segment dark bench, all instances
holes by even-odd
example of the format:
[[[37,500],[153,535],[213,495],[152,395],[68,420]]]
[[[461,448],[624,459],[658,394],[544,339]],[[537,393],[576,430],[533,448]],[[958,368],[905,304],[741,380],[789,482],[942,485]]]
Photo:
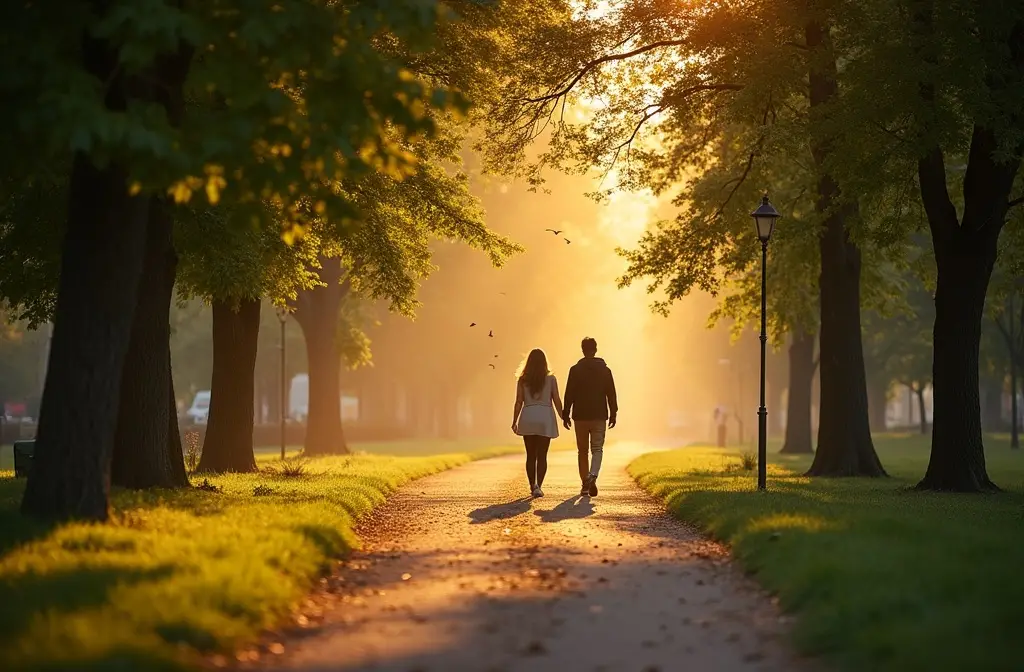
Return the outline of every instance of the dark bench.
[[[13,445],[15,476],[16,478],[27,477],[31,468],[34,449],[35,439],[30,440],[25,440],[15,441]]]

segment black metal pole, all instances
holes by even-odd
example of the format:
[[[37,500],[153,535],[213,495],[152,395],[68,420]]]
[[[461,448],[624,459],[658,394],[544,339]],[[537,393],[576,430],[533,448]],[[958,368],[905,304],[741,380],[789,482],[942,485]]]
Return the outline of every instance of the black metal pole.
[[[762,241],[761,306],[760,351],[760,404],[758,412],[758,490],[766,490],[766,459],[767,411],[765,405],[766,346],[766,261],[767,241]]]
[[[280,320],[281,327],[280,340],[280,379],[279,402],[280,444],[280,456],[283,461],[286,456],[286,424],[285,426],[286,413],[285,409],[286,403],[286,351],[285,347],[286,325],[287,315]]]

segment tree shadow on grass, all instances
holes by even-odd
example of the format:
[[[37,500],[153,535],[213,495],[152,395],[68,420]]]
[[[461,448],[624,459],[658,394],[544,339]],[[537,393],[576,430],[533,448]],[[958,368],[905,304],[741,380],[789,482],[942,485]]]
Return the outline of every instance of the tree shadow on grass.
[[[20,513],[20,503],[25,484],[25,479],[0,478],[0,559],[12,550],[25,543],[45,536],[55,528],[54,523],[26,517]]]
[[[490,521],[508,519],[522,514],[531,509],[532,497],[523,497],[511,502],[496,504],[476,509],[472,511],[468,514],[471,520],[471,524],[476,524],[485,523]]]
[[[20,573],[10,572],[0,578],[0,662],[4,657],[3,650],[23,637],[36,619],[42,616],[83,611],[109,604],[111,591],[125,585],[166,580],[176,571],[169,564],[152,568],[100,567],[86,567],[49,571],[44,574],[29,572]],[[165,665],[151,665],[147,654],[140,652],[112,652],[103,656],[102,660],[88,661],[75,661],[74,669],[170,669]],[[148,657],[146,666],[137,668],[118,667],[115,662],[126,658],[137,659],[139,655]],[[30,669],[69,669],[54,661],[40,660]],[[54,655],[59,656],[60,652],[55,650]]]

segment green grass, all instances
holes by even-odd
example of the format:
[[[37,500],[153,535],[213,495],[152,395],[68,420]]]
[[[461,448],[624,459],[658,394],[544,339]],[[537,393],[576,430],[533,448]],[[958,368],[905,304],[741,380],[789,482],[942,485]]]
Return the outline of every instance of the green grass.
[[[796,616],[794,635],[798,648],[850,670],[1024,670],[1024,645],[1020,644],[1024,614],[1024,451],[1010,451],[1005,437],[991,437],[987,443],[989,474],[1006,491],[997,495],[919,493],[909,490],[923,474],[928,460],[928,440],[913,435],[876,438],[876,446],[892,479],[809,479],[801,476],[810,459],[771,455],[768,493],[755,491],[755,472],[742,470],[738,453],[700,446],[642,456],[629,466],[630,473],[650,492],[663,498],[672,512],[730,545],[741,566],[779,597],[781,607]]]
[[[24,519],[17,512],[25,481],[0,473],[0,670],[186,670],[199,652],[230,651],[284,618],[335,559],[357,545],[353,524],[405,482],[476,459],[508,452],[506,447],[439,455],[451,446],[426,443],[406,450],[417,457],[361,455],[310,460],[305,476],[289,478],[269,472],[276,460],[260,456],[261,474],[213,476],[209,481],[223,490],[218,493],[201,490],[114,493],[112,522],[105,524],[67,524],[54,527]]]

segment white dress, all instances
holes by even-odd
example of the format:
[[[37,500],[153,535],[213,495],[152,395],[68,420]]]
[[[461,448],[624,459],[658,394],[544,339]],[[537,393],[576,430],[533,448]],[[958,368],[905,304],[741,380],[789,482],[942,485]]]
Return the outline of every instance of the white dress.
[[[559,435],[556,416],[553,406],[553,400],[557,390],[557,383],[553,375],[548,375],[539,395],[534,395],[526,385],[522,385],[524,404],[518,419],[516,432],[518,436],[536,435],[556,439]]]

